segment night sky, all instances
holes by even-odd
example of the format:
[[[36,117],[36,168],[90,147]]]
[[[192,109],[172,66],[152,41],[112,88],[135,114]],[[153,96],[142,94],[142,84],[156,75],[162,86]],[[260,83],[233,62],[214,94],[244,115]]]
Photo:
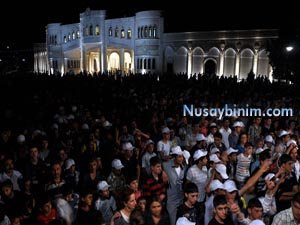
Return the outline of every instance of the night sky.
[[[162,10],[165,18],[165,32],[193,31],[210,30],[245,29],[281,28],[286,30],[287,32],[294,31],[296,27],[300,27],[300,17],[297,11],[296,1],[289,3],[287,0],[280,4],[269,1],[263,4],[270,4],[267,6],[262,6],[262,1],[243,1],[235,2],[206,0],[208,1],[199,1],[200,7],[192,4],[195,0],[185,0],[180,4],[174,3],[175,10],[169,8],[161,5],[162,0],[128,0],[121,2],[103,0],[73,1],[54,0],[50,1],[30,1],[8,1],[5,7],[1,7],[0,20],[1,29],[0,46],[1,50],[9,44],[13,48],[31,48],[34,42],[45,42],[45,26],[49,23],[55,22],[70,23],[79,22],[79,13],[84,11],[88,6],[92,9],[106,9],[108,18],[131,16],[136,12],[142,10],[156,9]],[[9,19],[14,17],[17,22],[13,22]],[[9,12],[10,16],[8,17],[3,14]],[[179,22],[182,18],[183,26]]]

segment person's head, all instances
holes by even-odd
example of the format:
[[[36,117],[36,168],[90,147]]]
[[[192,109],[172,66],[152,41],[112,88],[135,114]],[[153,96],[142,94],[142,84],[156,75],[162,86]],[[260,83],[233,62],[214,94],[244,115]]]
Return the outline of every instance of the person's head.
[[[232,180],[228,180],[224,182],[224,187],[226,191],[226,200],[229,202],[233,203],[236,199],[238,195],[238,190],[234,181]]]
[[[286,173],[290,173],[292,171],[294,163],[290,155],[284,154],[282,154],[278,161],[278,166],[284,169]]]
[[[2,194],[3,197],[6,196],[4,197],[9,198],[13,197],[14,193],[13,195],[13,184],[11,180],[8,179],[6,180],[3,182],[2,181],[1,188],[2,192],[3,196]]]
[[[253,146],[250,142],[246,142],[248,143],[245,143],[244,148],[245,146],[244,155],[247,156],[252,155],[253,151]]]
[[[146,143],[146,151],[151,154],[152,152],[153,154],[154,148],[154,142],[152,140],[148,140]]]
[[[184,193],[186,200],[190,205],[194,205],[197,201],[199,194],[198,188],[196,184],[195,183],[191,183],[189,182],[185,184],[184,189]]]
[[[138,180],[136,176],[128,176],[126,180],[126,182],[130,188],[136,192],[137,190],[138,192],[139,185]]]
[[[227,217],[228,213],[228,209],[227,202],[225,196],[219,195],[217,196],[215,196],[213,202],[215,218],[218,220],[216,221],[224,221]]]
[[[11,157],[7,157],[6,159],[5,157],[4,164],[4,171],[7,173],[9,173],[13,171],[14,167],[14,162],[12,158]]]
[[[61,164],[58,162],[54,162],[51,167],[52,178],[53,177],[55,179],[59,179],[61,176],[62,171]]]
[[[50,197],[46,194],[45,194],[41,196],[40,195],[39,202],[39,209],[41,213],[45,215],[49,215],[52,209],[52,205]]]
[[[160,197],[155,196],[153,197],[148,201],[147,202],[148,208],[151,214],[151,215],[156,216],[157,216],[161,215],[162,209],[162,204],[159,198]]]
[[[104,180],[99,182],[98,181],[97,188],[98,192],[99,190],[99,195],[104,198],[108,198],[110,195],[110,190],[109,192],[110,185]]]
[[[291,149],[289,153],[289,154],[294,162],[298,161],[297,160],[298,154],[298,147],[297,146],[293,146],[292,148],[291,146]]]
[[[213,136],[214,136],[214,142],[217,146],[221,146],[220,145],[222,142],[222,134],[220,132],[216,131]],[[217,127],[214,128],[217,129]]]
[[[177,146],[175,148],[174,146],[171,150],[171,154],[174,159],[174,164],[177,165],[182,165],[185,159],[183,155],[183,151],[182,151],[181,147]]]
[[[249,200],[247,208],[248,216],[251,220],[260,219],[262,218],[263,211],[263,207],[259,199],[257,198],[253,198]]]
[[[80,198],[80,204],[83,206],[87,206],[91,207],[92,206],[93,198],[93,191],[90,189],[85,189],[81,191]]]
[[[133,211],[131,210],[135,209],[137,203],[135,197],[134,191],[130,188],[129,187],[125,187],[125,188],[122,193],[121,195],[121,199],[120,199],[122,204],[122,208],[126,208],[129,211]]]
[[[130,225],[142,225],[146,224],[145,217],[144,219],[143,211],[139,209],[134,209],[130,215],[129,222],[130,220]]]
[[[39,151],[37,145],[31,145],[29,152],[30,152],[30,160],[33,162],[38,161]]]
[[[248,140],[248,136],[247,133],[243,132],[241,134],[240,132],[238,143],[242,145],[245,145],[246,144]]]
[[[112,169],[113,173],[117,176],[120,176],[122,172],[122,168],[124,168],[123,164],[122,163],[119,159],[114,159],[112,162]]]
[[[207,153],[207,151],[205,151],[198,149],[200,150],[195,151],[194,156],[193,154],[194,164],[201,168],[202,166],[206,166],[208,162]]]
[[[142,196],[138,198],[137,201],[137,205],[140,210],[144,212],[145,212],[147,202],[145,197]]]
[[[266,175],[265,178],[265,189],[269,190],[273,190],[275,188],[276,184],[276,177],[274,173],[270,173]]]
[[[261,165],[264,164],[265,161],[269,161],[270,165],[272,163],[271,158],[271,154],[269,149],[266,149],[262,151],[258,156],[259,160]]]
[[[156,155],[154,158],[153,156],[150,160],[150,164],[151,172],[156,175],[160,175],[162,171],[162,166],[161,161]]]
[[[300,221],[300,192],[296,193],[293,197],[292,202],[291,206],[292,204],[292,210],[293,216],[296,221]]]

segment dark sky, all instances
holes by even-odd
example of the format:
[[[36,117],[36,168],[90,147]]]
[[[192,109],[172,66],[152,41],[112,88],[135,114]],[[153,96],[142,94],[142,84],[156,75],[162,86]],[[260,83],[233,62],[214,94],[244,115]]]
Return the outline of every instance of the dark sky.
[[[176,3],[172,6],[167,7],[160,5],[165,0],[127,0],[122,2],[109,0],[89,0],[85,1],[79,0],[36,0],[20,1],[16,2],[11,0],[6,3],[6,7],[2,6],[0,10],[0,21],[1,28],[0,43],[0,49],[4,48],[8,44],[17,48],[31,47],[34,42],[44,42],[45,36],[45,25],[49,23],[56,22],[68,23],[79,22],[79,13],[84,11],[88,6],[92,9],[106,9],[108,18],[128,16],[132,16],[136,12],[141,10],[156,9],[162,10],[165,17],[165,31],[171,32],[184,31],[218,30],[233,29],[285,28],[286,31],[294,30],[296,26],[300,27],[300,17],[297,11],[296,1],[290,2],[286,1],[280,4],[275,2],[267,1],[262,6],[262,1],[241,1],[237,2],[206,0],[175,0],[181,4]],[[199,6],[194,6],[197,1]],[[170,10],[174,8],[177,10]],[[4,15],[9,14],[9,16]]]

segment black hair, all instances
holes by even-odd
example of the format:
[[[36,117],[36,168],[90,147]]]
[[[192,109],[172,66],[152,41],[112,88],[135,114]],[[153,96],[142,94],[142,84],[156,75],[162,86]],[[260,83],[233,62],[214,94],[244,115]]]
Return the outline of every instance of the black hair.
[[[227,204],[227,200],[226,200],[225,196],[221,195],[218,195],[214,197],[213,202],[214,208],[215,208],[220,205],[225,205]]]
[[[150,166],[154,166],[158,164],[161,164],[161,159],[160,161],[159,157],[155,156],[156,157],[152,157],[150,160]]]
[[[258,156],[260,161],[263,161],[267,159],[271,159],[270,149],[265,149],[264,151],[259,154],[259,156]]]
[[[199,192],[198,189],[197,185],[195,183],[189,182],[185,184],[184,187],[184,193],[194,193],[198,192],[197,193]]]
[[[258,208],[263,208],[263,207],[259,199],[257,198],[253,198],[248,201],[247,209],[250,209],[255,207]]]
[[[278,161],[278,165],[279,167],[286,163],[290,161],[292,161],[292,159],[290,155],[286,154],[282,154]]]

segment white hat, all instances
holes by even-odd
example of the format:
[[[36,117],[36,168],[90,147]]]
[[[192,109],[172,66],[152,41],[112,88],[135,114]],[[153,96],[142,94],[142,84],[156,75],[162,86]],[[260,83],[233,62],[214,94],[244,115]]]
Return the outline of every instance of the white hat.
[[[241,121],[235,121],[233,125],[233,127],[244,127],[244,123]]]
[[[114,159],[112,162],[112,167],[118,170],[123,169],[121,168],[125,168],[124,167],[120,160],[118,159]]]
[[[67,117],[68,120],[74,120],[75,118],[76,117],[72,114],[69,114]]]
[[[281,138],[281,137],[291,134],[285,130],[282,130],[279,134],[278,136]]]
[[[264,140],[266,142],[272,143],[274,146],[275,143],[273,137],[271,135],[267,135]]]
[[[233,153],[237,153],[239,151],[237,149],[233,149],[231,146],[230,148],[228,148],[226,152],[227,152],[228,156],[229,155]]]
[[[65,168],[66,170],[71,168],[71,166],[75,165],[75,161],[74,160],[70,158],[71,159],[67,159],[65,163]]]
[[[190,163],[189,162],[189,160],[190,156],[191,156],[189,151],[185,150],[183,151],[183,155],[186,161],[186,164]]]
[[[251,221],[249,225],[265,225],[265,223],[261,220],[258,219],[254,220],[252,222]]]
[[[106,120],[106,121],[103,122],[102,126],[105,127],[111,127],[112,126],[112,122],[111,124],[110,122]]]
[[[217,127],[217,124],[215,123],[211,123],[209,127],[211,128],[212,127]]]
[[[212,154],[214,154],[221,151],[217,148],[215,147],[213,148],[212,148],[210,152]]]
[[[213,154],[209,156],[209,161],[214,161],[212,162],[217,163],[221,162],[221,161],[216,154]]]
[[[204,151],[199,149],[197,150],[196,150],[193,156],[194,161],[198,160],[199,159],[202,157],[206,156],[207,155],[207,151]]]
[[[19,144],[24,143],[26,139],[24,135],[22,134],[20,134],[19,136],[18,134],[17,141]]]
[[[208,139],[202,134],[197,134],[196,137],[196,141],[199,141],[197,142],[201,141],[205,141]]]
[[[210,190],[213,191],[218,190],[216,189],[221,189],[225,190],[224,184],[219,181],[220,180],[214,179],[216,180],[212,180],[210,184]]]
[[[237,191],[238,190],[234,181],[232,180],[228,180],[224,182],[224,186],[226,191],[229,192]]]
[[[51,128],[54,129],[58,129],[59,128],[57,123],[53,123],[55,124],[52,124]]]
[[[229,178],[226,171],[226,166],[222,164],[217,164],[216,167],[216,171],[221,174],[222,178],[224,179],[228,179]]]
[[[145,144],[145,146],[148,146],[150,144],[154,144],[153,140],[149,139],[151,140],[148,140]]]
[[[183,155],[183,152],[180,146],[176,146],[171,149],[171,154],[182,155]]]
[[[176,225],[194,225],[197,223],[189,221],[186,217],[179,217],[177,220]]]
[[[99,182],[98,182],[97,186],[97,190],[100,191],[104,191],[109,189],[110,185],[107,185],[109,184],[105,181],[101,181]]]
[[[84,130],[89,130],[89,125],[87,123],[83,123],[85,124],[82,124],[81,129]]]
[[[170,129],[167,127],[166,127],[162,129],[162,133],[170,133]]]
[[[134,147],[130,142],[127,142],[123,144],[122,149],[125,150],[131,151],[135,148]]]
[[[275,174],[273,173],[268,173],[265,177],[264,179],[265,181],[269,181],[275,177]]]
[[[258,154],[262,153],[265,149],[261,148],[257,148],[255,152],[255,154]]]
[[[293,144],[295,146],[297,146],[297,142],[295,140],[291,139],[287,142],[286,146],[288,147]]]

